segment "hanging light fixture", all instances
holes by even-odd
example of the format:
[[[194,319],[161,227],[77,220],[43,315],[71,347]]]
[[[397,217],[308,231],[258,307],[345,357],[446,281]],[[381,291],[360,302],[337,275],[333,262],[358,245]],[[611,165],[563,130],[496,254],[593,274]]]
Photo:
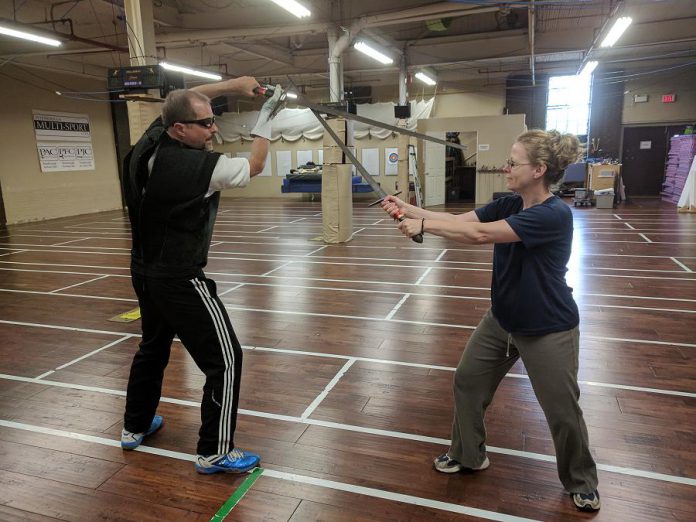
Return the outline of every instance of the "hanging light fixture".
[[[600,45],[601,48],[611,47],[615,44],[625,31],[632,22],[632,18],[628,17],[622,17],[618,18]]]
[[[159,64],[162,68],[173,71],[179,72],[190,75],[218,81],[222,79],[222,76],[217,74],[197,70],[186,67],[176,65],[165,62],[159,62]]]
[[[311,16],[311,12],[301,4],[294,0],[270,0],[275,4],[291,13],[299,18],[303,18]]]
[[[385,65],[393,64],[393,59],[370,45],[366,42],[361,40],[354,44],[354,48],[364,54]]]
[[[37,35],[32,33],[11,28],[4,25],[0,25],[0,34],[13,37],[49,45],[55,47],[61,46],[63,44],[58,40]]]
[[[417,79],[430,86],[433,86],[437,84],[437,79],[436,75],[432,70],[428,69],[422,69],[415,73],[415,76]]]
[[[588,61],[580,72],[578,76],[591,75],[595,69],[598,65],[598,61]]]

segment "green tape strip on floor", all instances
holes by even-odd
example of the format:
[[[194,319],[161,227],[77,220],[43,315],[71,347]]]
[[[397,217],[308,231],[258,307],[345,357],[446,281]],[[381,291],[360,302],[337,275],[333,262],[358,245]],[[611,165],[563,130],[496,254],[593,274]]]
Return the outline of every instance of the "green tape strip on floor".
[[[243,497],[263,472],[263,468],[257,467],[250,474],[240,486],[236,489],[234,493],[222,506],[215,515],[211,518],[211,522],[218,522],[224,520],[225,518]]]

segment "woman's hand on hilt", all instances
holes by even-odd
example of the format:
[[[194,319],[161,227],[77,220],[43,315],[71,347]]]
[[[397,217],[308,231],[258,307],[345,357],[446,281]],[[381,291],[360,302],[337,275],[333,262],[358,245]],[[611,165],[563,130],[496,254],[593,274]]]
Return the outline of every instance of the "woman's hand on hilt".
[[[387,195],[383,200],[381,204],[382,207],[392,218],[397,219],[401,216],[406,214],[405,207],[406,209],[406,203],[401,200],[397,197],[392,195]]]
[[[409,238],[421,233],[422,223],[422,219],[411,219],[407,218],[402,221],[397,225],[402,234]]]

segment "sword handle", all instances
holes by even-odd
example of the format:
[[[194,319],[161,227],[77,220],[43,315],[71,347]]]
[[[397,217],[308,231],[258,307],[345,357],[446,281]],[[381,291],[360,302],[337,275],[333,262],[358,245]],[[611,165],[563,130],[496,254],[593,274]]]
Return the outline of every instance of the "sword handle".
[[[423,243],[423,233],[419,233],[411,237],[411,239],[415,242],[421,244]],[[401,222],[405,220],[407,218],[403,215],[398,216],[398,221]]]
[[[275,90],[274,86],[268,85],[261,85],[261,86],[254,88],[254,93],[269,98],[273,96],[274,94],[274,90]]]

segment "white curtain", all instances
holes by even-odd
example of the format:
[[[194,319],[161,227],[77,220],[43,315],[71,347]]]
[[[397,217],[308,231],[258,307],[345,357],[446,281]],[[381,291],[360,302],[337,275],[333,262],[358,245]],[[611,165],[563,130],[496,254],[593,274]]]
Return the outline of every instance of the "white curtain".
[[[303,138],[310,140],[317,140],[323,138],[324,130],[310,109],[305,108],[287,109],[280,110],[272,122],[272,141],[276,141],[282,138],[286,141],[293,142]],[[235,142],[243,139],[251,140],[250,132],[254,125],[258,116],[258,111],[239,113],[225,113],[215,119],[219,130],[218,136],[225,142]],[[396,126],[398,120],[394,116],[394,103],[382,103],[357,105],[357,114],[364,117]],[[434,97],[426,101],[410,102],[411,108],[411,117],[407,121],[407,129],[415,131],[418,119],[425,119],[429,117],[433,107]],[[358,140],[368,136],[384,139],[390,136],[392,131],[375,126],[365,124],[355,121],[354,126],[354,135]]]

